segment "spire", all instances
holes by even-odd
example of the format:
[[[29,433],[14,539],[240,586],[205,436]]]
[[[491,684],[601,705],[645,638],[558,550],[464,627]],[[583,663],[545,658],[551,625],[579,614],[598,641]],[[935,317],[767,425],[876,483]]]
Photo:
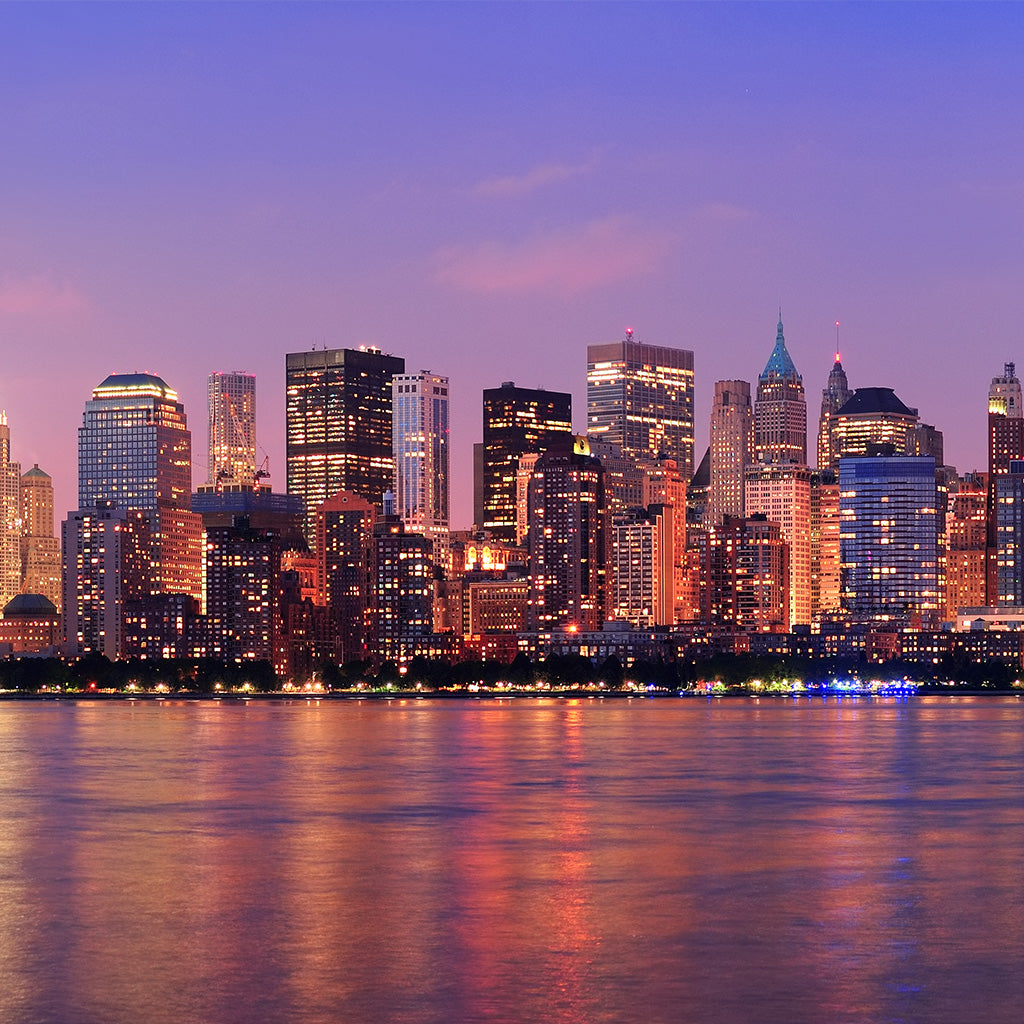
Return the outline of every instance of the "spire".
[[[796,369],[786,347],[780,308],[775,345],[764,370],[758,379],[763,382],[773,378],[788,378],[802,383],[802,378]]]

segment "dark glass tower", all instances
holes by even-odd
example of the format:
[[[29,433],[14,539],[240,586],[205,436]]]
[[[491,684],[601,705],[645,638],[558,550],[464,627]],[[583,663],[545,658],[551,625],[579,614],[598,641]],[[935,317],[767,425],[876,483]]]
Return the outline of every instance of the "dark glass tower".
[[[301,495],[306,504],[307,540],[315,543],[316,509],[339,490],[351,491],[380,506],[384,493],[394,487],[392,443],[392,376],[405,373],[405,360],[373,349],[324,349],[286,355],[286,452],[288,493]]]
[[[511,543],[516,543],[516,516],[517,506],[516,481],[519,457],[526,454],[543,452],[555,441],[566,438],[571,432],[571,394],[518,387],[512,382],[506,382],[499,388],[483,391],[483,458],[481,467],[484,519],[479,525],[492,532],[495,538]]]

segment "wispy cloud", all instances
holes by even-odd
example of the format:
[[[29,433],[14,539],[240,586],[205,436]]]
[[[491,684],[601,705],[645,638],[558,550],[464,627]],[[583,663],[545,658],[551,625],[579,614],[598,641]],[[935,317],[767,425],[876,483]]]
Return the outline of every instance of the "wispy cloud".
[[[526,195],[544,187],[584,175],[593,167],[593,161],[577,164],[555,163],[540,164],[522,174],[496,177],[484,180],[473,187],[472,194],[481,197],[516,197]]]
[[[35,275],[24,277],[0,277],[0,316],[38,318],[57,318],[85,313],[90,307],[89,299],[80,290],[69,284],[55,281],[48,275]]]
[[[616,216],[557,231],[538,234],[514,243],[487,242],[472,246],[454,246],[443,249],[435,257],[436,279],[442,283],[471,292],[520,294],[531,293],[570,295],[605,286],[639,275],[653,268],[673,243],[672,236],[664,230],[643,225],[632,218]]]

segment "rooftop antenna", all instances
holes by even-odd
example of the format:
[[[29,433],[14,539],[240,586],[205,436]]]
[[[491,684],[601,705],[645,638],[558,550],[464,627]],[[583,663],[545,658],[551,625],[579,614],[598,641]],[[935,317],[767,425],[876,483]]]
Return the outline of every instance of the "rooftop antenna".
[[[835,361],[840,363],[840,321],[836,320],[835,322],[836,332],[836,346]]]

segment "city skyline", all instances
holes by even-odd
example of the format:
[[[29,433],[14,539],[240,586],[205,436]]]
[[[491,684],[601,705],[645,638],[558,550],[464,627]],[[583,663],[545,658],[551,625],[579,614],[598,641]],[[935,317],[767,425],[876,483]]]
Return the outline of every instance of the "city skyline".
[[[89,389],[108,373],[153,372],[177,390],[194,423],[201,423],[208,374],[242,367],[261,381],[256,462],[268,457],[274,490],[285,489],[283,354],[308,349],[372,345],[451,379],[452,525],[472,519],[472,444],[479,440],[479,395],[505,381],[573,393],[576,431],[584,432],[586,347],[621,340],[629,326],[643,343],[694,351],[696,462],[704,449],[715,380],[755,380],[770,350],[774,315],[781,300],[789,350],[814,405],[839,349],[854,387],[889,387],[944,433],[948,461],[962,472],[985,468],[985,390],[1003,362],[1018,360],[1014,325],[1020,321],[1021,145],[1012,115],[1021,89],[1015,61],[1024,33],[1011,7],[962,5],[782,6],[777,5],[423,6],[373,5],[69,6],[61,12],[9,4],[0,11],[0,84],[5,96],[6,161],[0,171],[0,334],[8,359],[0,397],[12,430],[12,457],[52,475],[58,517],[75,507],[75,434]],[[193,487],[207,475],[197,458]]]

